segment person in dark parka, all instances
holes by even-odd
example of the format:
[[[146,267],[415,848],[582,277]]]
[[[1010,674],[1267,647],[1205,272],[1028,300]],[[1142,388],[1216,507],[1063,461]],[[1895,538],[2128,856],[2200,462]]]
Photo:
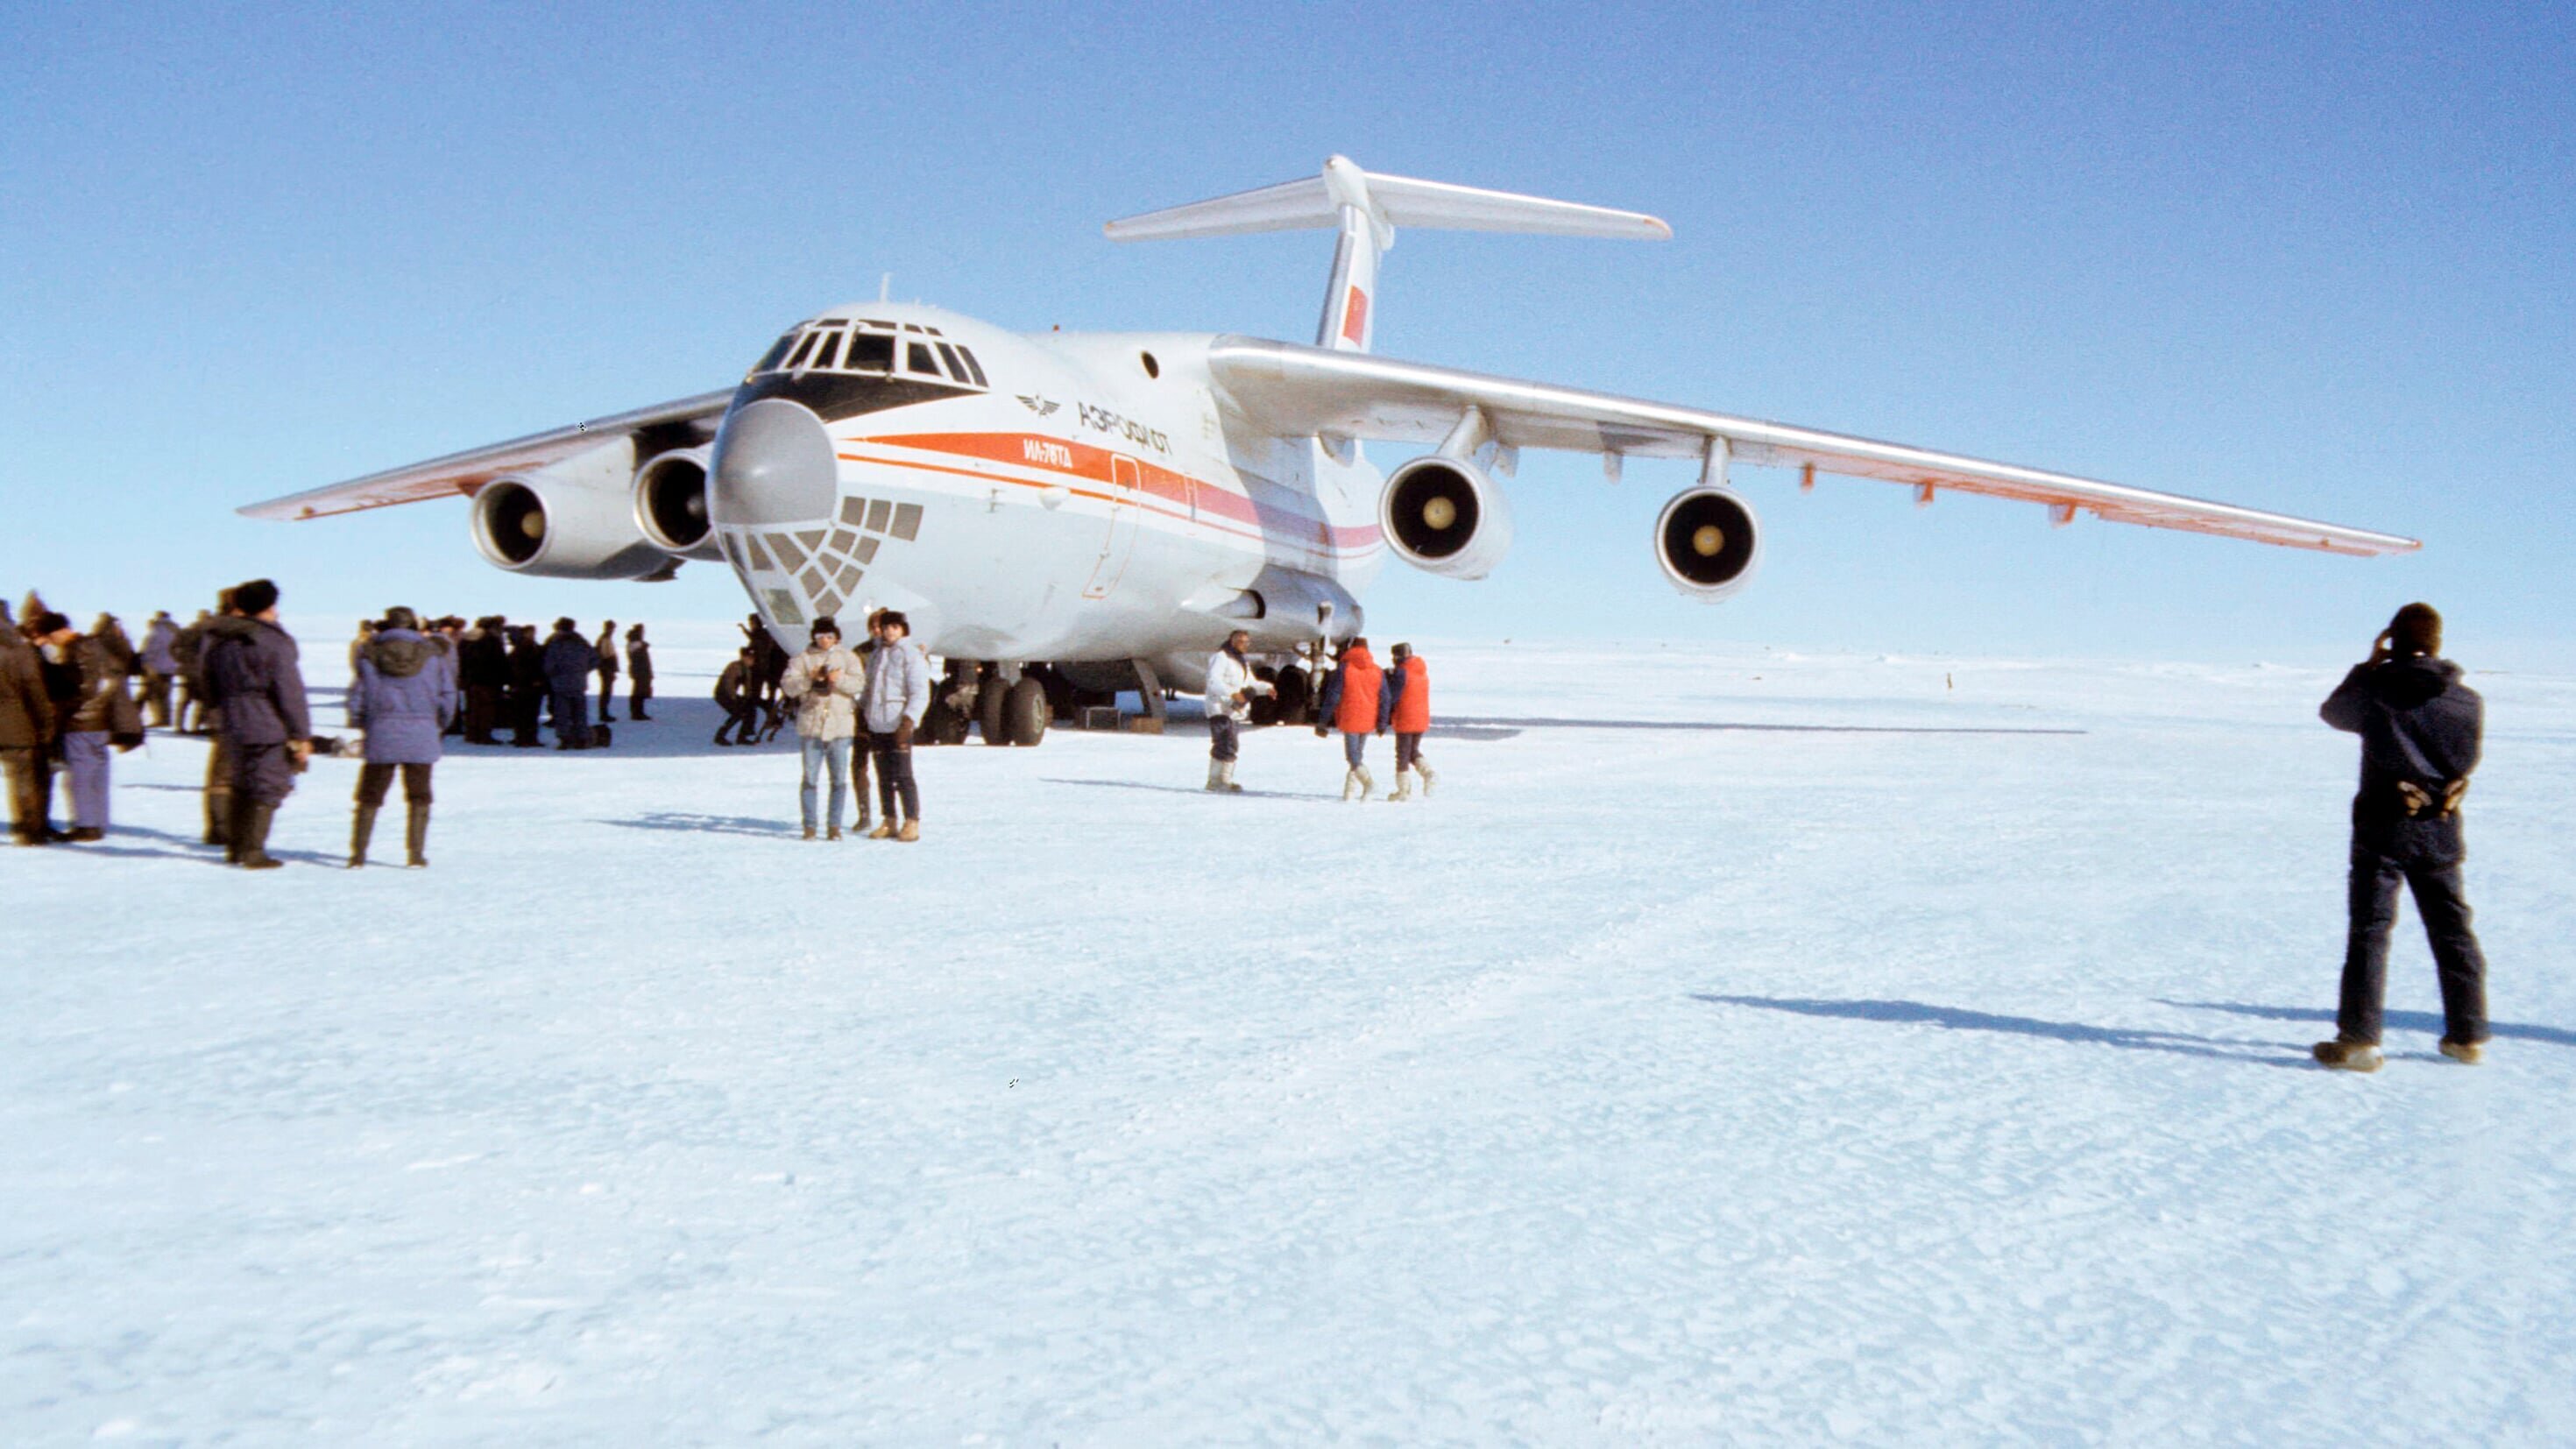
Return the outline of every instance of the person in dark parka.
[[[544,649],[543,664],[552,703],[558,750],[580,750],[590,746],[590,729],[587,714],[588,686],[599,661],[595,648],[581,634],[573,619],[559,617]]]
[[[414,611],[397,607],[387,612],[383,625],[360,654],[348,698],[349,724],[364,730],[364,759],[356,790],[349,868],[363,868],[376,819],[396,772],[400,771],[407,808],[406,847],[408,867],[424,869],[426,836],[432,804],[432,770],[441,757],[441,738],[455,710],[456,692],[445,677],[453,658],[419,633]]]
[[[461,637],[458,659],[459,681],[465,696],[464,716],[465,738],[469,744],[490,745],[498,743],[493,734],[505,715],[504,704],[510,681],[509,649],[503,619],[496,615],[482,618]]]
[[[629,685],[629,718],[634,721],[649,722],[651,717],[644,711],[653,694],[653,667],[649,645],[645,637],[643,624],[638,623],[629,627],[625,636],[625,648]]]
[[[540,748],[540,723],[549,693],[542,650],[533,625],[512,626],[508,658],[510,671],[509,708],[515,748]]]
[[[716,746],[753,745],[758,711],[750,696],[752,661],[751,651],[746,648],[724,667],[714,687],[713,698],[727,716],[714,733],[713,742]]]
[[[5,604],[0,604],[0,778],[5,778],[13,836],[19,845],[49,845],[56,837],[47,820],[50,800],[39,789],[38,756],[49,747],[54,734],[54,712],[36,652],[7,618]]]
[[[2365,663],[2354,667],[2319,709],[2331,727],[2362,736],[2360,787],[2353,801],[2348,907],[2349,923],[2335,1039],[2315,1046],[2315,1059],[2328,1067],[2368,1072],[2380,1066],[2386,964],[2400,881],[2410,887],[2429,938],[2444,1006],[2445,1032],[2438,1045],[2445,1056],[2470,1065],[2481,1060],[2489,1032],[2485,1002],[2485,962],[2472,928],[2460,872],[2465,853],[2458,808],[2482,752],[2483,700],[2460,681],[2461,668],[2441,657],[2441,616],[2427,604],[2413,603],[2399,611]]]
[[[604,623],[595,645],[600,694],[598,716],[601,722],[610,723],[616,721],[612,710],[615,687],[620,668],[615,621],[609,620]]]
[[[204,658],[206,681],[231,769],[231,816],[226,840],[228,861],[249,869],[271,869],[283,864],[267,854],[265,845],[276,811],[293,788],[293,778],[309,760],[311,727],[296,641],[277,623],[278,587],[263,578],[238,585],[232,592],[232,613],[210,624]]]

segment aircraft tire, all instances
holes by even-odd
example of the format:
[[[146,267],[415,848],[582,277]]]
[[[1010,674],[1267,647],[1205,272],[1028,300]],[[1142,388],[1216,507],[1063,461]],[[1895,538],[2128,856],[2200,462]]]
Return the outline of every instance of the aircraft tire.
[[[1042,742],[1052,713],[1044,688],[1036,678],[1025,676],[1006,691],[993,691],[1003,698],[1004,731],[1010,744],[1017,746],[1035,746]]]
[[[1010,722],[1014,717],[1008,712],[1008,703],[1014,686],[1005,688],[997,671],[988,670],[978,690],[977,719],[985,744],[999,746],[1015,743]]]

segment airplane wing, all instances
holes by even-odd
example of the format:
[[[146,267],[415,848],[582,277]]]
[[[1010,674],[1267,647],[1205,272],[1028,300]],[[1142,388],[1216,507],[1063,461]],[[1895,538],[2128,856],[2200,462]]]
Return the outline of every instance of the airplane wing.
[[[1472,408],[1482,410],[1495,441],[1507,446],[1635,456],[1700,458],[1721,438],[1731,459],[1759,466],[1784,466],[1911,485],[1925,502],[1941,489],[2047,504],[2061,523],[2080,510],[2107,520],[2362,556],[2410,552],[2421,547],[2417,540],[2215,502],[1788,425],[1379,357],[1246,337],[1217,338],[1210,351],[1211,371],[1237,409],[1257,425],[1284,437],[1314,434],[1439,444]]]
[[[470,496],[496,477],[557,462],[623,436],[650,433],[669,435],[670,446],[684,446],[710,439],[734,394],[731,388],[567,426],[243,507],[240,514],[264,520],[299,520],[453,496]]]

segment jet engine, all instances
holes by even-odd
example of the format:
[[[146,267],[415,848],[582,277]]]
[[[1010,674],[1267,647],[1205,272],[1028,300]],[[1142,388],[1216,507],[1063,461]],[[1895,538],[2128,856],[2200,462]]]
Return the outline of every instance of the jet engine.
[[[629,494],[634,448],[623,438],[542,469],[505,475],[485,484],[475,495],[470,518],[475,545],[489,562],[507,571],[536,576],[600,580],[644,578],[672,567],[669,553],[640,532]]]
[[[1700,485],[1677,494],[1664,506],[1655,526],[1655,557],[1664,575],[1683,595],[1712,604],[1734,594],[1750,581],[1760,559],[1760,529],[1749,503],[1731,490]]]
[[[668,451],[652,457],[636,469],[633,478],[633,515],[646,541],[671,554],[694,559],[719,560],[722,556],[711,527],[707,490],[709,454],[703,447]]]
[[[1487,474],[1470,462],[1436,453],[1401,465],[1388,476],[1379,511],[1379,523],[1390,547],[1405,562],[1439,576],[1469,580],[1483,578],[1500,562],[1512,542],[1513,530],[1506,496]]]

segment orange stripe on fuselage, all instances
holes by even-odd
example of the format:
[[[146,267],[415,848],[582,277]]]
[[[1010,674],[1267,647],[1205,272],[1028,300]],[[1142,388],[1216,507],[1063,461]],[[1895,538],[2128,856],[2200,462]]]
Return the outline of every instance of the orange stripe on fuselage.
[[[1154,463],[1075,440],[1022,433],[933,433],[852,439],[851,443],[973,458],[1113,487],[1113,458],[1130,457],[1138,471],[1137,488],[1145,506],[1162,515],[1252,536],[1283,536],[1331,551],[1358,551],[1379,544],[1382,534],[1375,524],[1346,529],[1306,515],[1289,515],[1300,528],[1279,529],[1276,514],[1268,528],[1250,497]],[[908,467],[1030,487],[1049,486],[1028,480],[897,459],[839,453],[843,459]],[[1114,503],[1128,500],[1095,488],[1076,488],[1076,495]]]

